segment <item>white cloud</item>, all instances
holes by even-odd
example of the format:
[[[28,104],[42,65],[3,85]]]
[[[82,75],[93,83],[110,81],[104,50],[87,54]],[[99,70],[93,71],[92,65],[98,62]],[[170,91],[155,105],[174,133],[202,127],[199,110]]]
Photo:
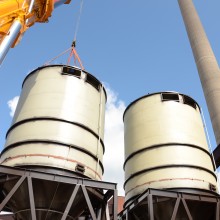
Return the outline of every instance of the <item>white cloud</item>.
[[[19,96],[17,96],[7,102],[8,106],[10,109],[10,115],[12,118],[14,114],[16,109],[19,98]]]
[[[107,86],[105,86],[107,93],[108,100],[107,101],[105,117],[105,137],[104,141],[106,149],[104,157],[104,163],[105,171],[103,180],[106,181],[118,183],[118,191],[119,195],[124,195],[123,185],[124,181],[124,173],[123,169],[124,155],[124,134],[123,115],[125,108],[125,103],[119,99],[116,93],[112,89]]]

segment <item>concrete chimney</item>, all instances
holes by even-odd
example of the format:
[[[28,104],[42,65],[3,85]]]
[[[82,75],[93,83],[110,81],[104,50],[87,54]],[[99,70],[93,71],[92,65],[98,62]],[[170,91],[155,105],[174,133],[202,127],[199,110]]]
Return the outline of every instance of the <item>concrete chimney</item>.
[[[200,78],[203,90],[208,108],[216,140],[217,144],[217,147],[214,152],[214,155],[217,167],[220,165],[220,102],[220,74],[219,67],[214,54],[202,25],[199,17],[193,4],[192,0],[178,0],[181,11],[186,28],[195,60]]]

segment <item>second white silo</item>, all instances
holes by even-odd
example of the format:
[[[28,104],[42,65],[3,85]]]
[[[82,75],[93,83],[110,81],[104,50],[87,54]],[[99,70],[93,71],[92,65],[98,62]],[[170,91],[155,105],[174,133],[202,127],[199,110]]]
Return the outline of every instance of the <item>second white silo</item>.
[[[125,206],[137,196],[149,188],[164,189],[170,189],[180,191],[192,192],[215,193],[216,189],[216,177],[214,171],[213,161],[208,148],[199,106],[193,99],[188,96],[174,92],[164,92],[160,93],[150,94],[136,100],[129,105],[125,111],[124,115],[125,135],[125,161],[124,165],[125,173],[125,181],[124,185],[126,197],[125,198],[126,201]]]

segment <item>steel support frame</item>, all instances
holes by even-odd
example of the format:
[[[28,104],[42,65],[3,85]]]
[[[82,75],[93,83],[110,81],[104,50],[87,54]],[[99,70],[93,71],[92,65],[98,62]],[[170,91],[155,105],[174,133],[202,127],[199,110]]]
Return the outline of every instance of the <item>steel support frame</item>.
[[[10,199],[17,191],[24,181],[27,181],[28,190],[29,194],[29,198],[25,198],[30,201],[31,220],[36,220],[36,215],[34,195],[32,183],[32,179],[54,181],[58,183],[67,183],[73,185],[74,187],[72,194],[69,199],[67,205],[63,214],[60,220],[65,220],[67,217],[74,200],[80,188],[83,194],[87,204],[92,220],[103,220],[107,219],[116,220],[117,218],[117,184],[114,183],[97,181],[78,177],[65,176],[57,174],[47,173],[38,171],[21,169],[22,168],[17,168],[5,166],[0,165],[0,175],[12,176],[18,178],[18,180],[10,191],[0,203],[0,212],[3,211],[5,206],[6,206]],[[97,215],[94,210],[88,194],[87,188],[100,190],[104,190],[104,195],[103,199],[100,203],[100,209]],[[108,205],[108,201],[112,196],[114,203],[112,213],[114,214],[110,217],[106,217],[106,208]],[[9,181],[6,177],[5,182]]]
[[[147,203],[148,210],[146,210],[146,216],[148,216],[147,220],[154,220],[154,208],[153,203],[154,205],[157,201],[153,199],[157,197],[164,198],[171,198],[176,199],[175,204],[173,210],[172,216],[170,220],[175,220],[180,206],[180,203],[182,203],[187,215],[188,219],[191,220],[193,219],[189,209],[187,205],[187,201],[191,201],[206,202],[211,203],[216,205],[215,214],[214,212],[215,218],[215,220],[220,220],[220,196],[212,196],[193,194],[192,193],[178,192],[164,190],[152,189],[148,189],[144,192],[134,200],[122,211],[118,214],[118,220],[129,220],[133,218],[134,219],[139,219],[136,217],[134,217],[134,213],[131,212],[136,208],[142,203]]]

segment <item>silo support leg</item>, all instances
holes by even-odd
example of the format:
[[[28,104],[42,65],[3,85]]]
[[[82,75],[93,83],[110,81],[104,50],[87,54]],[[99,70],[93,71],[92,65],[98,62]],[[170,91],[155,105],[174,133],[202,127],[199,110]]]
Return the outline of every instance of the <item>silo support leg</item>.
[[[117,190],[109,190],[105,193],[104,197],[103,202],[100,208],[99,209],[97,216],[97,220],[110,220],[110,212],[111,214],[112,212],[112,217],[111,219],[116,220],[117,220]],[[109,205],[108,201],[111,200],[113,201],[111,210],[109,212]]]
[[[126,213],[126,220],[130,220],[128,210]]]
[[[117,214],[118,210],[118,191],[116,190],[114,190],[113,201],[113,219],[116,220],[117,218],[117,216],[118,212]]]
[[[23,182],[25,180],[26,176],[22,176],[15,185],[5,198],[0,205],[0,213],[4,207],[7,203],[17,190]]]
[[[109,208],[107,204],[106,207],[105,214],[106,220],[110,220]]]
[[[99,208],[97,216],[97,220],[102,220],[102,208]]]
[[[153,198],[152,194],[149,194],[148,197],[148,219],[150,220],[154,220],[154,216],[153,205]]]
[[[191,215],[185,200],[183,198],[180,200],[182,200],[184,207],[187,213],[187,215],[189,219],[189,220],[193,220],[193,219]]]
[[[176,218],[177,213],[181,199],[179,198],[177,198],[174,208],[173,213],[171,219],[171,220],[175,220]]]
[[[66,220],[66,218],[68,214],[74,200],[79,189],[79,185],[76,185],[74,189],[67,205],[63,215],[61,219],[62,220]]]
[[[30,202],[31,214],[32,220],[36,220],[36,217],[35,204],[33,190],[32,179],[29,175],[27,178],[28,182],[28,186],[29,198]]]
[[[216,220],[219,220],[220,218],[219,214],[220,216],[220,202],[218,201],[216,205]]]
[[[89,210],[93,220],[97,220],[95,213],[93,208],[89,197],[86,189],[85,186],[81,185],[82,189],[82,191],[86,200],[86,202],[88,206]]]
[[[110,220],[109,213],[108,205],[106,202],[105,204],[101,204],[103,205],[99,208],[97,215],[97,220]]]
[[[106,220],[106,215],[105,217],[106,213],[106,210],[107,204],[105,201],[105,204],[102,204],[98,211],[97,220]]]

